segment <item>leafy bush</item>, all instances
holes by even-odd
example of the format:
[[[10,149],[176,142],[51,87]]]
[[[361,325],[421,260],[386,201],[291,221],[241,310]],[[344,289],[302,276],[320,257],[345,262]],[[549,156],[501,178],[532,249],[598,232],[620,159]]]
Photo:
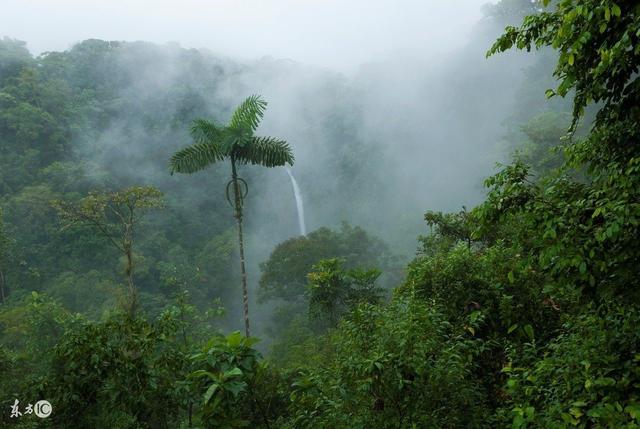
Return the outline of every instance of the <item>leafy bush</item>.
[[[375,269],[367,270],[356,269],[352,270],[343,270],[344,261],[337,259],[328,259],[319,261],[308,275],[309,283],[309,311],[311,318],[319,322],[321,326],[335,327],[342,315],[346,312],[354,309],[358,304],[366,302],[372,304],[380,302],[383,290],[374,284],[380,275],[380,271]]]
[[[154,325],[140,318],[133,319],[123,314],[115,314],[103,322],[86,322],[74,329],[68,330],[53,350],[53,360],[50,372],[43,380],[42,395],[55,405],[56,411],[51,417],[53,423],[66,426],[81,427],[157,428],[175,427],[186,415],[184,395],[188,393],[184,380],[188,363],[187,357],[171,339],[172,332],[160,324]]]
[[[473,357],[477,350],[477,343],[452,325],[432,305],[416,300],[399,299],[384,307],[368,305],[361,306],[331,334],[334,351],[326,365],[302,372],[293,384],[290,427],[327,428],[384,428],[413,427],[438,428],[461,427],[482,427],[487,420],[487,409],[483,406],[483,390],[473,376]]]
[[[595,310],[591,310],[565,324],[564,332],[546,346],[531,345],[524,354],[512,356],[513,362],[504,369],[508,376],[507,389],[512,405],[509,413],[505,413],[506,420],[511,421],[514,428],[536,427],[625,428],[640,428],[640,330],[640,310],[624,306],[612,305]]]
[[[244,337],[238,331],[226,336],[216,336],[206,344],[201,352],[192,356],[194,371],[188,376],[196,382],[196,389],[203,392],[201,405],[197,413],[203,427],[210,428],[269,427],[269,422],[275,419],[276,412],[282,411],[284,398],[279,397],[276,389],[279,384],[279,377],[267,364],[258,362],[262,355],[251,347],[259,340]]]

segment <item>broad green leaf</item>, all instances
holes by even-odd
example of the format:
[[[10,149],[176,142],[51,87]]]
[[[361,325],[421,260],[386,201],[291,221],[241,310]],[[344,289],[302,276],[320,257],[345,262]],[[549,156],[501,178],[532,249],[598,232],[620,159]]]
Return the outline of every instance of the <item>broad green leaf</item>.
[[[616,384],[616,380],[610,377],[601,377],[593,381],[593,385],[602,386],[612,386]]]
[[[585,274],[587,270],[586,262],[582,261],[579,266],[579,270],[580,274]]]
[[[244,391],[244,390],[247,385],[245,382],[238,381],[234,381],[225,384],[225,390],[226,390],[230,391],[233,395],[237,397],[240,392]]]
[[[633,419],[638,420],[640,420],[640,404],[632,404],[625,407],[625,412],[629,413]]]
[[[534,338],[534,334],[533,327],[530,325],[525,325],[523,329],[524,329],[525,332],[529,339],[533,340]]]
[[[614,16],[619,17],[621,16],[621,11],[620,7],[617,4],[613,4],[611,8],[611,11]]]
[[[233,347],[237,347],[241,344],[244,337],[243,336],[239,331],[235,331],[227,336],[226,340],[229,346]]]
[[[241,369],[237,367],[234,368],[226,372],[225,371],[223,376],[225,379],[228,378],[236,376],[241,376],[243,373]]]
[[[214,383],[207,389],[203,398],[205,406],[207,404],[208,404],[211,398],[215,393],[219,386],[218,384]]]
[[[194,378],[207,377],[212,380],[217,380],[217,376],[214,374],[208,371],[204,370],[196,370],[189,375],[190,378]]]
[[[578,419],[584,415],[584,414],[580,408],[575,407],[571,407],[569,411],[571,415],[572,415],[577,419]]]

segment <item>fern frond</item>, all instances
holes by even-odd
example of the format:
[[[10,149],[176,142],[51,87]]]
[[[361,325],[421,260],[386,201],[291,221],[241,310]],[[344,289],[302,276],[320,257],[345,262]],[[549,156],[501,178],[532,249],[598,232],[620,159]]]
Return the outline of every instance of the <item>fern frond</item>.
[[[189,174],[199,171],[216,162],[223,160],[225,156],[218,145],[214,143],[197,143],[177,151],[170,159],[169,164],[171,175],[176,172]]]
[[[193,139],[196,143],[215,143],[222,139],[224,134],[224,127],[219,127],[213,122],[203,119],[196,119],[192,122],[190,132]]]
[[[234,112],[230,121],[229,128],[239,131],[243,131],[252,134],[257,128],[262,118],[267,105],[267,102],[262,99],[259,95],[251,95],[240,104]]]
[[[282,166],[286,164],[293,165],[294,159],[293,153],[289,145],[286,141],[270,137],[252,137],[250,143],[244,146],[235,148],[233,154],[236,160],[241,163],[259,165],[269,167]]]

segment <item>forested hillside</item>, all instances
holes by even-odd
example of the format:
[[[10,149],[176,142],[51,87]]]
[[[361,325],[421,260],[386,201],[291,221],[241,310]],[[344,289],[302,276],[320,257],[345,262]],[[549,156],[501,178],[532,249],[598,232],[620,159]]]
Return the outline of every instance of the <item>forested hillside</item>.
[[[65,51],[32,55],[23,41],[0,39],[0,409],[0,426],[22,428],[467,428],[640,427],[640,310],[637,290],[640,169],[638,150],[640,7],[631,2],[603,0],[555,1],[503,0],[487,7],[471,41],[440,64],[426,60],[407,69],[392,61],[368,64],[353,77],[270,57],[244,62],[176,45],[86,40]],[[300,234],[292,186],[286,167],[300,182],[309,232]],[[43,398],[54,407],[48,419],[12,413]]]

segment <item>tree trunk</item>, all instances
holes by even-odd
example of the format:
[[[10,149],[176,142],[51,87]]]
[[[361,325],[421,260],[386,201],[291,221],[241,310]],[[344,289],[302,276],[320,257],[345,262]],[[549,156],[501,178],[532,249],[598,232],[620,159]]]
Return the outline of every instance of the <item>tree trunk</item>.
[[[235,207],[235,216],[237,221],[238,229],[239,248],[242,283],[243,303],[243,311],[246,337],[250,336],[249,310],[248,305],[248,297],[247,278],[245,264],[242,224],[242,197],[238,183],[237,171],[236,170],[235,159],[231,158],[232,168],[232,176],[234,193]]]
[[[4,275],[1,269],[0,271],[0,297],[3,304],[5,303],[5,295],[4,286],[5,284]]]
[[[129,245],[125,245],[125,252],[127,260],[126,263],[126,272],[128,284],[129,292],[130,306],[128,310],[130,314],[132,318],[135,314],[137,306],[137,295],[135,287],[133,280],[133,266],[132,245],[127,244]]]

